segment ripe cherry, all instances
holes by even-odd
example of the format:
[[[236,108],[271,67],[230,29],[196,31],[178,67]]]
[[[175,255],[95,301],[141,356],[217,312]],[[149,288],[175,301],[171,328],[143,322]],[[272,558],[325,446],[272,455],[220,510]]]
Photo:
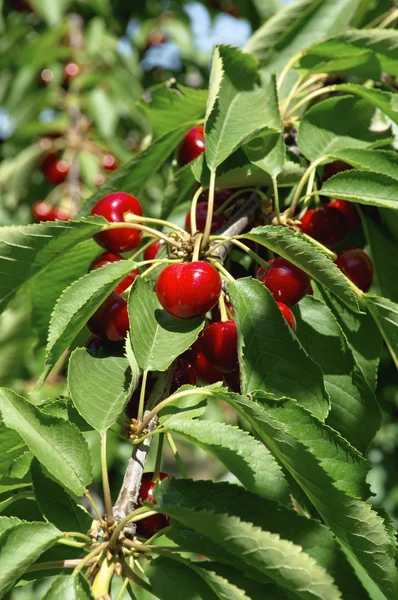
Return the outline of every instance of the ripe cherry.
[[[143,256],[144,260],[154,260],[162,244],[162,240],[158,240],[150,246],[144,251]]]
[[[57,154],[53,153],[49,153],[42,162],[41,169],[49,182],[54,185],[57,185],[65,181],[69,171],[69,163],[64,160],[59,160]]]
[[[205,151],[204,134],[204,130],[203,126],[197,126],[188,131],[183,140],[178,150],[177,157],[177,161],[180,167],[181,167],[189,163]]]
[[[196,384],[197,377],[196,370],[188,360],[182,356],[177,358],[173,377],[173,383],[171,391],[173,392],[180,387],[187,384],[194,385]]]
[[[342,213],[331,205],[326,203],[320,210],[312,209],[308,210],[302,219],[300,227],[303,232],[327,246],[334,246],[342,241],[346,233],[345,219]]]
[[[67,63],[64,67],[64,84],[68,83],[69,81],[78,75],[80,69],[78,64],[71,62],[72,63]]]
[[[214,203],[220,206],[225,203],[234,192],[235,190],[228,188],[221,188],[215,190],[214,195]],[[198,203],[204,202],[207,203],[208,201],[209,189],[202,191],[198,199]]]
[[[224,373],[214,367],[206,357],[203,352],[200,339],[198,339],[187,353],[192,364],[195,369],[198,378],[204,382],[210,384],[223,380]]]
[[[39,201],[34,203],[33,204],[31,209],[32,211],[32,216],[39,221],[43,222],[48,221],[56,221],[54,220],[69,221],[69,215],[64,209],[52,206],[43,201]]]
[[[142,216],[142,207],[138,200],[133,196],[124,192],[114,192],[105,196],[98,201],[92,210],[91,214],[105,217],[110,223],[125,222],[125,215],[132,214]],[[97,243],[109,251],[118,253],[130,251],[138,246],[141,240],[141,232],[138,230],[125,228],[101,232],[95,236]]]
[[[208,206],[207,202],[202,202],[197,204],[196,209],[196,223],[197,231],[204,232],[208,210]],[[228,218],[224,215],[215,215],[214,213],[219,207],[218,205],[214,205],[214,210],[212,218],[211,228],[210,232],[213,233],[217,232],[226,222]],[[192,233],[191,228],[191,215],[189,210],[186,215],[185,224],[185,228],[187,232]]]
[[[92,333],[101,338],[111,341],[123,341],[129,328],[127,304],[125,300],[113,291],[92,316],[86,325]]]
[[[340,252],[335,262],[341,271],[359,288],[364,292],[367,292],[371,287],[373,279],[373,264],[369,256],[362,250],[358,248],[351,248]]]
[[[274,297],[276,301],[281,302],[289,306],[296,304],[307,292],[310,285],[310,277],[298,267],[281,257],[277,257],[272,263],[266,272],[262,280],[264,284],[269,290]]]
[[[157,297],[165,310],[177,318],[188,319],[205,315],[217,302],[221,292],[221,279],[216,269],[209,263],[201,261],[169,265],[162,271],[157,281],[156,288]]]
[[[204,329],[201,338],[202,350],[207,359],[218,369],[223,372],[232,372],[238,368],[237,337],[237,330],[235,321],[230,320],[226,321],[219,321],[211,324]]]
[[[334,161],[336,162],[326,164],[323,172],[322,181],[324,182],[331,177],[343,171],[352,169],[353,167],[347,163],[346,163],[342,161]]]
[[[335,199],[330,205],[340,211],[343,215],[345,221],[346,229],[347,233],[350,232],[360,225],[360,218],[355,204],[344,200],[339,199]]]
[[[236,369],[236,370],[229,373],[225,373],[224,376],[224,380],[225,382],[232,391],[236,393],[240,393],[241,391],[240,378],[240,373],[239,369]]]
[[[95,258],[90,265],[89,271],[103,267],[105,265],[122,260],[124,260],[123,257],[116,253],[108,252],[104,252]],[[128,288],[135,281],[136,277],[140,275],[140,272],[138,268],[136,268],[121,281],[116,287],[114,291],[118,294],[120,294]]]
[[[290,308],[285,304],[281,302],[277,302],[277,304],[283,316],[293,331],[296,332],[297,328],[296,320]]]
[[[103,158],[103,168],[106,170],[116,170],[118,166],[116,158],[112,155],[110,154],[106,154]]]
[[[137,534],[144,537],[148,537],[153,535],[160,530],[169,525],[169,517],[159,513],[137,522]],[[156,504],[156,501],[153,494],[156,482],[152,481],[154,473],[147,473],[143,475],[138,495],[138,507],[142,506],[143,501],[147,501]],[[161,472],[159,475],[159,482],[163,481],[166,478],[171,476]]]

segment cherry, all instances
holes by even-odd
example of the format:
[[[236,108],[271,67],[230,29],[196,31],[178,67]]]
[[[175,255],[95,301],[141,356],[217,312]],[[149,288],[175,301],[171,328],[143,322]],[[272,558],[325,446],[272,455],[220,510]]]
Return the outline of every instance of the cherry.
[[[54,75],[52,70],[47,68],[41,71],[39,81],[41,86],[45,87],[46,86],[53,80]]]
[[[240,378],[240,373],[239,369],[236,369],[236,370],[229,373],[225,373],[224,376],[224,380],[231,390],[236,393],[240,393],[241,391]]]
[[[197,204],[196,209],[196,223],[197,231],[204,232],[208,210],[208,202],[202,202]],[[220,229],[227,221],[227,217],[224,215],[215,215],[214,213],[219,207],[218,205],[214,205],[214,210],[212,218],[211,228],[210,232],[214,233]],[[185,228],[187,232],[192,233],[191,228],[191,216],[190,209],[187,213],[185,221]]]
[[[67,63],[64,67],[64,84],[68,83],[69,81],[78,75],[80,68],[78,67],[80,66],[75,63],[71,62],[72,63]]]
[[[170,390],[173,392],[180,387],[187,384],[194,385],[196,384],[197,377],[196,370],[188,360],[182,356],[177,358],[174,372],[172,389]]]
[[[341,212],[328,203],[319,210],[313,209],[308,210],[302,219],[300,227],[303,232],[327,246],[334,246],[342,241],[346,233],[345,218]]]
[[[225,203],[234,192],[235,190],[228,188],[222,188],[220,189],[216,189],[214,195],[214,203],[220,206]],[[198,203],[204,202],[208,202],[209,189],[202,191],[198,199]]]
[[[209,263],[201,261],[169,265],[162,271],[157,281],[156,288],[157,297],[165,310],[177,318],[188,319],[205,315],[217,302],[221,292],[221,279],[216,269]]]
[[[349,170],[353,168],[352,166],[342,161],[334,161],[336,162],[326,164],[324,168],[322,179],[323,183],[324,182],[331,177],[337,174],[346,170]]]
[[[237,337],[237,330],[235,321],[230,320],[226,321],[221,321],[213,323],[204,329],[201,338],[202,350],[207,359],[218,369],[223,372],[232,372],[238,368]]]
[[[293,331],[296,332],[297,328],[296,320],[290,308],[285,304],[281,302],[277,302],[277,304],[283,316]]]
[[[343,200],[339,199],[335,199],[330,205],[340,211],[343,215],[345,221],[346,229],[347,233],[350,232],[360,225],[360,218],[356,207],[353,203]]]
[[[137,531],[138,535],[145,537],[151,536],[168,525],[169,523],[169,516],[159,513],[137,522]],[[153,494],[155,486],[157,482],[152,481],[154,473],[147,473],[143,475],[138,495],[138,507],[142,506],[142,501],[147,501],[156,504],[156,501]],[[171,475],[161,472],[159,475],[159,483]]]
[[[118,166],[116,158],[112,155],[110,154],[106,154],[103,158],[103,168],[106,170],[116,170]]]
[[[69,171],[69,164],[64,160],[59,160],[55,153],[51,153],[46,156],[41,165],[41,169],[49,182],[54,185],[57,185],[65,181]]]
[[[217,322],[221,320],[221,314],[219,306],[219,304],[217,304],[211,311],[211,317],[212,321],[217,321]],[[231,302],[225,300],[225,305],[229,314],[233,316],[233,308]]]
[[[192,346],[188,355],[196,372],[198,378],[204,382],[210,384],[223,380],[224,374],[211,364],[204,354],[202,349],[201,340],[197,340]]]
[[[92,333],[101,338],[111,341],[123,341],[129,328],[127,304],[125,300],[113,291],[92,316],[86,325]]]
[[[339,253],[335,263],[344,274],[360,289],[364,292],[367,292],[371,287],[373,279],[373,263],[367,254],[362,250],[358,248],[350,248]]]
[[[43,222],[48,221],[56,221],[54,220],[69,221],[69,215],[64,209],[52,206],[43,201],[40,201],[33,203],[31,210],[32,212],[32,216],[39,221]]]
[[[144,260],[154,260],[161,246],[162,242],[162,240],[158,240],[150,246],[144,251],[143,256]]]
[[[90,265],[89,271],[103,267],[105,265],[122,260],[124,260],[123,257],[116,253],[109,252],[105,252],[100,255],[96,257]],[[138,268],[132,270],[130,274],[129,274],[116,286],[115,291],[117,294],[121,294],[123,292],[135,281],[136,277],[140,275],[140,272]]]
[[[180,167],[181,167],[189,163],[199,156],[205,150],[204,135],[204,130],[203,126],[197,126],[188,131],[183,140],[178,150],[177,157],[177,161]]]
[[[125,222],[125,215],[131,213],[142,217],[142,207],[138,200],[133,196],[124,192],[113,192],[100,199],[95,205],[91,212],[92,215],[97,215],[105,217],[110,223]],[[130,251],[138,246],[141,240],[141,233],[139,230],[127,229],[118,229],[101,232],[95,236],[97,243],[109,251],[118,253]]]
[[[269,290],[274,297],[276,301],[281,302],[289,306],[296,304],[307,292],[310,285],[310,277],[302,270],[282,257],[277,257],[272,263],[266,272],[262,280],[264,284]]]

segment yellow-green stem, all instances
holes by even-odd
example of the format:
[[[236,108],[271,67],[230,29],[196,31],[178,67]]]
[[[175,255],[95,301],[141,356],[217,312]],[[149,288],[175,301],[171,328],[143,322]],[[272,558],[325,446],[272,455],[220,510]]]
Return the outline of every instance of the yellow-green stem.
[[[219,299],[219,305],[221,320],[223,322],[229,320],[228,314],[227,313],[225,301],[223,293],[221,293]]]
[[[327,160],[327,156],[323,156],[318,159],[309,165],[309,166],[303,175],[298,185],[291,204],[289,208],[287,209],[286,213],[288,217],[293,217],[296,210],[298,204],[300,200],[301,194],[307,181],[311,175],[313,171],[315,172],[317,167],[324,161]]]
[[[275,177],[272,177],[272,181],[274,196],[274,209],[275,211],[278,224],[281,224],[280,214],[279,201],[279,195],[278,190],[277,181]]]
[[[112,558],[111,562],[106,558],[102,563],[99,571],[95,577],[92,587],[92,592],[95,599],[101,600],[109,594],[109,590],[115,568],[115,563]]]
[[[240,189],[233,193],[214,213],[215,215],[219,215],[223,213],[227,208],[233,200],[240,196],[246,192],[251,192],[255,193],[263,199],[267,196],[260,190],[256,188],[248,187],[249,188]]]
[[[176,231],[180,235],[186,236],[185,230],[171,222],[165,220],[154,218],[136,215],[132,213],[127,213],[125,217],[126,221],[130,223],[139,222],[137,223],[146,222],[161,225],[167,227]]]
[[[192,262],[198,261],[200,253],[201,245],[203,237],[203,233],[198,233],[195,238],[194,250],[193,251],[192,258]]]
[[[140,393],[139,403],[137,419],[138,423],[141,423],[143,417],[146,387],[148,371],[144,369],[142,376],[141,386]]]
[[[144,231],[156,238],[161,239],[167,243],[178,248],[182,248],[182,243],[156,230],[141,224],[130,223],[124,222],[119,222],[115,223],[108,223],[110,224],[103,227],[103,231],[107,231],[117,229],[131,229],[140,231]]]
[[[164,434],[160,434],[158,438],[158,443],[154,473],[152,480],[154,482],[158,481],[160,475],[161,469],[162,458],[164,439]]]
[[[209,261],[216,269],[220,271],[220,273],[224,276],[227,281],[235,281],[235,279],[229,272],[221,263],[216,260],[210,258]]]
[[[302,106],[306,104],[316,97],[333,92],[338,91],[338,86],[334,85],[330,85],[317,90],[307,95],[295,105],[294,104],[293,108],[286,113],[286,117],[295,113]]]
[[[107,546],[107,542],[103,542],[100,544],[82,559],[79,562],[76,566],[73,574],[75,574],[83,569],[90,561],[101,553]]]
[[[107,465],[107,435],[105,431],[101,439],[101,467],[103,488],[105,509],[106,515],[106,519],[108,524],[112,524],[114,521],[112,507],[112,502],[110,489],[108,472]]]
[[[277,87],[278,91],[280,90],[287,75],[290,70],[294,65],[300,58],[304,53],[303,49],[297,53],[297,54],[293,55],[291,59],[287,62],[280,75],[277,81]]]
[[[196,210],[198,199],[203,190],[204,189],[201,185],[195,193],[192,200],[190,212],[190,225],[191,233],[192,235],[196,233],[197,229],[196,220]]]
[[[208,197],[208,203],[206,220],[205,227],[203,235],[202,244],[202,248],[205,249],[209,241],[210,236],[213,217],[214,205],[215,184],[216,178],[216,171],[214,168],[210,173],[210,177]]]
[[[96,504],[95,503],[95,502],[88,490],[86,488],[85,493],[85,495],[89,501],[97,517],[97,518],[101,524],[104,523],[103,517],[102,517]]]
[[[181,458],[173,438],[171,434],[167,431],[166,436],[166,437],[171,449],[180,471],[183,478],[188,478],[188,474],[184,465]]]
[[[130,512],[130,513],[119,522],[114,530],[110,539],[109,544],[110,549],[113,549],[115,547],[117,540],[125,525],[129,523],[134,517],[149,511],[146,507],[139,507]]]

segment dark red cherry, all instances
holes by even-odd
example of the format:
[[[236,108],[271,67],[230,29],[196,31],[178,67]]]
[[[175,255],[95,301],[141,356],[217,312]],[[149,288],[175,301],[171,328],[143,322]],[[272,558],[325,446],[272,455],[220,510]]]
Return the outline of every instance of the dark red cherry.
[[[197,204],[196,211],[196,223],[197,231],[204,232],[208,210],[208,205],[205,201]],[[224,215],[216,215],[213,213],[211,228],[210,232],[214,233],[220,229],[227,221],[227,217]],[[192,233],[191,228],[191,215],[189,210],[186,215],[185,224],[185,228],[187,232]],[[214,204],[214,212],[220,207]]]
[[[327,246],[334,246],[342,241],[346,233],[346,228],[344,216],[340,211],[328,204],[319,209],[309,209],[301,220],[300,227],[303,233],[308,235]]]
[[[154,260],[161,246],[163,240],[159,240],[147,248],[144,252],[143,256],[144,260]]]
[[[345,221],[346,229],[347,233],[350,232],[361,224],[360,217],[355,204],[344,200],[338,199],[334,199],[329,205],[335,208],[340,211],[343,215]]]
[[[287,322],[294,332],[296,332],[297,328],[296,320],[290,308],[285,304],[281,302],[277,302],[277,304],[283,316]]]
[[[172,393],[177,389],[183,385],[195,385],[197,379],[196,370],[188,360],[182,356],[177,358],[174,373],[173,380]]]
[[[191,362],[194,367],[198,378],[202,381],[209,384],[218,382],[223,380],[224,373],[219,370],[211,364],[204,354],[202,348],[201,344],[201,340],[197,340],[193,345],[190,350],[189,355]]]
[[[37,201],[32,206],[32,216],[37,220],[42,222],[60,220],[65,221],[69,221],[69,215],[64,209],[52,206],[43,201]]]
[[[67,83],[72,79],[77,76],[80,70],[79,65],[75,63],[71,62],[72,63],[67,63],[64,67],[64,83]]]
[[[277,257],[272,263],[266,272],[262,280],[264,284],[269,290],[274,297],[276,301],[281,302],[289,306],[296,304],[307,292],[310,285],[310,278],[305,272],[282,257]]]
[[[335,263],[344,274],[359,288],[364,292],[367,292],[371,287],[373,279],[373,264],[369,256],[362,250],[358,248],[350,248],[339,253]]]
[[[129,213],[142,216],[142,208],[140,202],[133,196],[124,192],[114,192],[105,196],[98,201],[92,210],[90,214],[102,216],[111,223],[124,222],[126,217]],[[124,229],[124,228],[101,232],[95,236],[97,243],[109,251],[118,253],[130,251],[138,246],[141,240],[141,231],[134,229]]]
[[[237,191],[230,188],[221,188],[215,190],[214,197],[214,203],[220,206],[226,202],[233,193]],[[198,199],[198,203],[204,202],[207,203],[208,199],[209,189],[202,191]]]
[[[94,334],[99,337],[111,341],[120,341],[124,339],[129,328],[129,323],[127,305],[125,300],[113,291],[92,316],[87,324],[88,329]]]
[[[240,393],[241,391],[240,378],[240,373],[239,369],[235,369],[237,370],[227,373],[224,373],[224,380],[225,382],[232,391],[236,393]]]
[[[137,535],[145,537],[150,537],[165,527],[167,527],[169,523],[169,517],[159,513],[137,522]],[[138,507],[142,506],[143,501],[147,501],[156,504],[156,501],[153,494],[156,482],[152,481],[154,473],[147,473],[143,475],[138,495]],[[159,481],[162,481],[166,478],[171,476],[169,474],[163,473],[159,473]]]
[[[177,161],[180,167],[181,167],[189,163],[205,151],[204,134],[204,130],[203,126],[197,126],[188,131],[183,140],[178,150],[177,157]]]
[[[205,315],[217,302],[221,292],[221,279],[217,270],[209,263],[201,261],[169,265],[160,273],[156,286],[156,291],[159,301],[165,310],[177,318],[188,319]]]
[[[201,336],[202,351],[213,366],[223,372],[232,372],[238,368],[237,337],[237,330],[235,321],[229,320],[216,322],[211,324],[205,328]]]
[[[323,173],[322,180],[324,182],[331,177],[337,174],[346,170],[349,170],[353,168],[352,166],[342,161],[335,161],[335,162],[325,165]]]
[[[106,170],[116,170],[118,166],[116,158],[112,155],[110,154],[106,154],[103,158],[103,168]]]
[[[95,355],[108,356],[124,356],[125,353],[124,344],[123,342],[109,342],[106,340],[98,338],[92,338],[84,345],[91,353]]]
[[[122,260],[124,260],[123,257],[116,253],[109,252],[105,252],[100,255],[96,257],[90,265],[89,270],[90,271],[97,269],[105,265]],[[129,274],[116,286],[115,291],[117,294],[121,294],[135,281],[136,277],[140,275],[140,272],[138,268],[136,268]]]

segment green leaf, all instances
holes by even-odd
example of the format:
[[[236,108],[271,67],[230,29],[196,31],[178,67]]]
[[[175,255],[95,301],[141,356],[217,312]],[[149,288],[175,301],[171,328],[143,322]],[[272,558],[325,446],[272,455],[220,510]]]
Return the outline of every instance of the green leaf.
[[[360,451],[364,453],[380,426],[381,418],[380,410],[374,394],[368,385],[356,363],[346,341],[345,337],[328,307],[323,303],[311,297],[306,297],[297,306],[297,334],[305,349],[321,368],[324,374],[325,386],[331,400],[331,409],[326,422],[336,430],[355,447]]]
[[[99,269],[93,270],[71,284],[62,294],[58,300],[51,317],[46,350],[46,357],[44,370],[39,381],[39,385],[43,382],[57,361],[68,346],[74,339],[94,313],[112,292],[116,286],[135,266],[134,261],[124,260],[105,265]]]
[[[193,390],[192,394],[183,397],[177,398],[168,404],[159,411],[159,423],[163,426],[172,427],[175,422],[179,422],[183,419],[192,419],[200,416],[205,412],[207,404],[207,398],[212,395],[213,391],[219,389],[222,385],[221,381],[212,385],[208,385],[202,388],[189,385],[184,385],[178,388],[177,392]]]
[[[325,391],[321,369],[310,357],[301,345],[284,318],[270,293],[261,282],[250,278],[245,278],[228,284],[228,292],[231,298],[238,330],[238,347],[239,351],[242,389],[247,393],[256,390],[264,390],[279,396],[291,396],[322,420],[327,416],[329,409],[328,395]]]
[[[54,579],[51,586],[42,599],[43,600],[93,600],[93,596],[88,582],[80,572],[75,575],[60,575]]]
[[[384,150],[360,149],[340,149],[342,150],[333,151],[333,156],[337,159],[348,163],[358,169],[362,169],[389,176],[395,179],[398,179],[397,167],[398,167],[398,158],[396,152]]]
[[[116,105],[114,100],[109,93],[100,87],[95,87],[86,97],[86,106],[88,114],[92,119],[99,133],[103,138],[108,139],[115,135],[119,118]]]
[[[395,108],[395,103],[396,99],[395,95],[390,92],[386,92],[375,88],[368,88],[358,84],[346,83],[337,86],[337,92],[343,91],[357,95],[363,98],[372,106],[379,109],[395,123],[398,124],[398,114]]]
[[[139,367],[144,370],[165,371],[175,359],[192,345],[197,338],[204,325],[204,318],[186,320],[175,318],[162,308],[152,287],[152,283],[138,277],[130,294],[129,303],[130,332],[132,345]]]
[[[172,179],[168,184],[166,188],[162,204],[161,217],[163,219],[167,219],[172,212],[182,204],[192,197],[197,184],[192,171],[191,163],[189,163],[175,173]]]
[[[386,298],[367,295],[365,298],[367,306],[384,340],[388,347],[392,357],[397,367],[398,367],[398,304],[395,303]]]
[[[176,420],[171,423],[167,422],[163,425],[164,429],[182,436],[207,452],[222,463],[249,490],[263,497],[289,507],[291,506],[290,492],[288,484],[280,467],[266,447],[241,429],[222,423],[213,422],[205,420]]]
[[[77,427],[70,423],[44,414],[36,407],[10,390],[4,388],[0,390],[0,409],[5,425],[16,431],[21,437],[35,456],[48,471],[53,476],[65,487],[77,495],[83,495],[85,488],[91,481],[91,460],[87,443]]]
[[[324,285],[337,296],[351,309],[358,313],[358,304],[357,299],[347,280],[328,255],[310,239],[299,232],[294,232],[286,227],[278,226],[262,226],[254,229],[243,237],[254,241],[265,246],[300,268]]]
[[[368,77],[377,79],[381,71],[394,75],[398,75],[397,58],[398,60],[398,32],[391,29],[366,29],[362,30],[356,29],[352,29],[336,36],[331,39],[315,44],[309,47],[299,61],[300,68],[305,70],[310,69],[312,73],[316,66],[319,72],[324,72],[325,67],[324,62],[335,61],[336,57],[353,58],[365,54],[373,56],[374,64],[379,67],[375,77],[368,75]]]
[[[314,505],[326,524],[336,536],[349,560],[365,588],[376,592],[377,598],[393,599],[397,592],[397,570],[395,565],[396,551],[383,521],[369,505],[353,497],[351,488],[358,464],[354,460],[355,453],[353,449],[346,455],[344,464],[344,444],[341,438],[329,428],[308,415],[303,409],[289,401],[281,406],[279,401],[261,399],[263,406],[241,397],[223,394],[223,398],[233,406],[247,419],[259,438],[274,453],[276,457],[294,478]],[[340,445],[338,463],[332,458],[337,447],[336,442]],[[324,459],[319,461],[319,441],[324,449]],[[329,429],[329,437],[323,435],[321,429]]]
[[[91,515],[78,504],[76,500],[72,498],[64,488],[50,478],[38,461],[35,459],[31,466],[31,470],[32,482],[36,500],[40,511],[47,520],[62,531],[75,531],[86,532],[90,529],[93,519]]]
[[[210,169],[214,170],[250,136],[261,129],[268,128],[276,132],[281,130],[281,123],[275,91],[275,82],[273,78],[264,78],[260,80],[257,69],[257,61],[251,56],[231,47],[219,46],[214,49],[213,68],[218,72],[221,64],[221,72],[211,80],[206,118],[205,137],[205,148],[206,163]],[[268,102],[263,102],[266,96]],[[246,110],[250,105],[250,111]]]
[[[89,221],[71,222],[49,222],[24,226],[2,227],[0,231],[0,269],[3,274],[0,289],[0,305],[3,310],[6,304],[22,285],[32,278],[42,273],[50,264],[55,262],[80,242],[92,236],[103,228],[103,219],[93,218]]]
[[[263,170],[272,177],[277,177],[282,170],[284,165],[286,151],[286,146],[282,134],[266,131],[263,134],[261,131],[248,140],[243,146],[243,150],[252,164]]]
[[[30,0],[32,5],[34,9],[45,21],[49,27],[54,27],[60,23],[70,4],[71,4],[71,0],[58,0],[55,3],[51,0]]]
[[[374,391],[377,384],[377,374],[382,348],[382,339],[372,317],[368,312],[354,313],[350,310],[337,298],[333,296],[320,286],[321,294],[323,299],[332,312],[343,332],[348,342],[349,346],[371,389]]]
[[[3,532],[0,537],[0,594],[2,598],[26,570],[29,566],[33,564],[41,554],[52,546],[62,535],[60,531],[50,524],[33,522],[29,523],[21,522]]]
[[[80,216],[87,216],[90,212],[98,200],[104,196],[120,189],[139,198],[143,207],[143,211],[145,215],[153,215],[153,210],[151,210],[151,202],[140,197],[149,180],[160,168],[173,152],[183,138],[186,132],[186,126],[185,124],[171,131],[151,144],[148,148],[137,154],[129,161],[117,169],[113,174],[108,177],[106,182],[84,203],[80,211]]]
[[[398,303],[398,282],[396,276],[398,268],[398,242],[392,238],[385,229],[376,224],[370,219],[363,215],[362,223],[369,246],[374,268],[377,289],[377,293],[383,297],[387,297],[393,301]]]
[[[320,193],[329,197],[344,199],[361,204],[398,210],[398,180],[388,176],[368,171],[349,170],[338,174],[328,179],[321,188]]]
[[[386,134],[375,133],[369,130],[374,113],[372,105],[360,99],[346,96],[336,96],[318,103],[307,111],[301,121],[298,133],[298,145],[301,151],[308,160],[313,161],[323,156],[333,155],[337,152],[351,148],[366,148],[386,138]]]
[[[15,462],[19,458],[26,452],[27,447],[20,435],[15,431],[6,427],[4,423],[0,423],[0,476],[10,476],[10,473]]]
[[[35,331],[38,335],[42,344],[46,343],[51,314],[58,299],[64,290],[77,279],[81,277],[87,272],[88,268],[92,261],[98,254],[99,250],[98,246],[93,240],[89,240],[80,244],[63,255],[54,263],[49,266],[39,277],[34,279],[30,284],[29,289],[32,302],[32,325]]]
[[[369,78],[379,80],[381,76],[381,67],[376,57],[371,50],[345,49],[338,54],[330,55],[328,51],[320,49],[319,54],[317,52],[318,45],[314,51],[309,54],[305,54],[301,59],[299,65],[299,72],[305,76],[318,73],[336,73],[340,74],[344,73],[356,76],[364,79]]]
[[[142,110],[146,113],[151,122],[155,138],[161,137],[171,131],[178,128],[184,123],[187,130],[194,126],[205,114],[207,97],[208,95],[207,90],[194,89],[178,84],[174,87],[170,87],[170,83],[167,82],[162,85],[149,90],[150,94],[150,102],[140,101],[138,104]]]
[[[70,357],[68,373],[68,386],[73,403],[80,414],[88,423],[102,435],[115,423],[128,401],[138,382],[139,373],[135,372],[133,378],[127,357],[108,356],[102,357],[92,356],[87,349],[77,348]]]
[[[279,535],[265,531],[231,514],[229,502],[225,502],[225,491],[229,499],[234,498],[235,494],[249,494],[239,487],[233,493],[233,486],[226,484],[213,484],[209,482],[194,482],[190,480],[170,481],[155,488],[156,510],[170,515],[181,523],[203,534],[215,543],[223,541],[231,554],[239,557],[242,562],[266,575],[284,589],[291,591],[301,598],[312,598],[337,599],[341,596],[330,575],[297,545],[285,539],[281,539]],[[214,511],[214,503],[222,500],[222,509],[227,509],[227,513]],[[247,510],[241,502],[233,508]],[[213,490],[212,502],[207,502]],[[222,493],[217,495],[218,489]],[[252,497],[258,501],[257,496]]]

